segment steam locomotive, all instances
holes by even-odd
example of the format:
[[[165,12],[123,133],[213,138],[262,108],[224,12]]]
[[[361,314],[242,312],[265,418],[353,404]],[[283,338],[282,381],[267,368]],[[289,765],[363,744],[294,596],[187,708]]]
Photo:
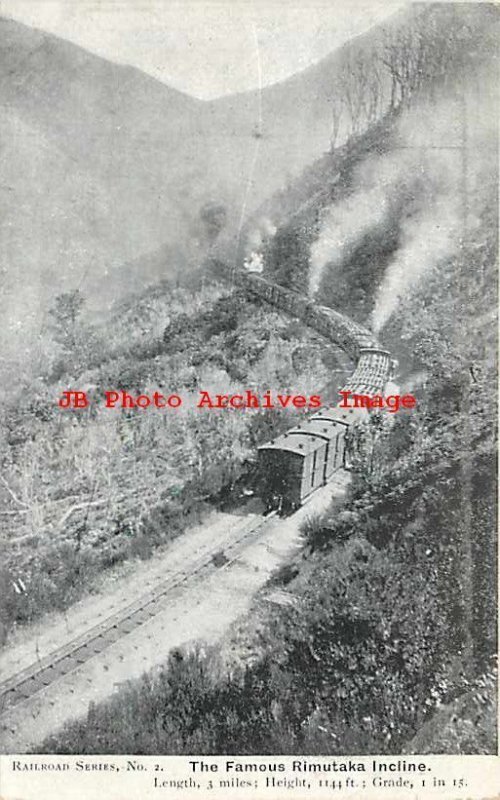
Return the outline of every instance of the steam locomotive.
[[[269,509],[276,508],[284,512],[293,511],[329,480],[338,469],[351,467],[352,426],[370,413],[367,408],[332,407],[322,409],[282,435],[260,446],[257,453],[257,473],[259,477],[259,493]],[[235,269],[231,278],[250,296],[259,297],[271,305],[287,312],[338,345],[356,361],[356,368],[342,391],[371,396],[382,392],[393,374],[396,362],[392,361],[389,352],[381,348],[373,333],[336,311],[319,305],[297,293],[270,282],[258,274]]]

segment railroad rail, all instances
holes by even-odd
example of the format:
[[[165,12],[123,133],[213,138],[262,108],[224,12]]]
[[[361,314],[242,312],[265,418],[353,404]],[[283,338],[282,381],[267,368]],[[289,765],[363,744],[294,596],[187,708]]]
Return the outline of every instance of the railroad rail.
[[[198,559],[188,573],[182,570],[172,573],[151,590],[56,650],[0,683],[0,716],[10,709],[26,702],[50,685],[69,674],[160,613],[165,600],[177,589],[202,572],[223,570],[237,560],[248,538],[256,536],[278,512],[273,511],[264,518],[252,519],[249,527],[244,526],[242,534],[224,546],[224,554],[228,553],[232,556],[217,566],[213,558],[220,550],[220,543]],[[381,349],[376,337],[369,331],[339,312],[321,306],[297,293],[271,283],[259,276],[237,269],[231,278],[251,296],[257,296],[269,304],[299,319],[326,338],[338,344],[357,364],[351,380],[357,383],[361,382],[372,391],[383,385],[389,374],[389,354]]]
[[[135,630],[161,612],[163,603],[174,590],[189,582],[192,578],[204,572],[216,572],[227,568],[239,558],[246,542],[250,537],[254,537],[278,515],[273,511],[264,518],[250,520],[251,525],[244,525],[241,535],[223,548],[227,559],[218,566],[214,563],[214,556],[221,551],[220,543],[195,562],[189,573],[179,570],[170,575],[151,590],[61,647],[9,678],[0,683],[0,715],[12,708],[27,701],[53,683],[72,672],[122,638]]]

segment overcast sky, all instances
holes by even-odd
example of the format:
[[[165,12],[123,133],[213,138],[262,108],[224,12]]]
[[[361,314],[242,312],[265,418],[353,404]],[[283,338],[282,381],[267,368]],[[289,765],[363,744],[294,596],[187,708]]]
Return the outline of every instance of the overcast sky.
[[[0,14],[53,33],[111,60],[133,65],[166,83],[188,93],[204,99],[257,87],[279,81],[317,61],[350,38],[361,33],[403,5],[399,0],[249,0],[221,0],[217,2],[202,0],[23,0],[0,0]]]

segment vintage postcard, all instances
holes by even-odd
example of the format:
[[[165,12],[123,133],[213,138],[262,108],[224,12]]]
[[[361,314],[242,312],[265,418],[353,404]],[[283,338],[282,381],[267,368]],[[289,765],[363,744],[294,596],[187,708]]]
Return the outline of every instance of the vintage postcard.
[[[476,800],[500,797],[497,697],[497,497],[498,5],[487,2],[402,2],[390,0],[0,0],[0,795],[3,800],[147,800],[151,798],[297,800]]]

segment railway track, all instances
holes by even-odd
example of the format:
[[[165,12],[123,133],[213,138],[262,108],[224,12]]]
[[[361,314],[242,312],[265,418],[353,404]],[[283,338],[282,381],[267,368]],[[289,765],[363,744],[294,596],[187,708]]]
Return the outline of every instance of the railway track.
[[[225,558],[214,564],[214,557],[220,550],[220,544],[205,553],[193,564],[189,572],[181,570],[172,573],[151,590],[56,650],[0,683],[0,717],[7,711],[24,703],[58,680],[71,673],[160,613],[164,603],[171,593],[204,571],[216,571],[225,569],[238,558],[247,540],[269,524],[270,518],[277,515],[273,512],[264,519],[252,519],[249,527],[224,546]],[[373,383],[378,385],[386,377],[389,361],[381,367],[374,364],[382,351],[388,358],[386,352],[377,347],[375,354],[363,355],[363,348],[373,349],[375,342],[372,334],[343,315],[305,300],[299,295],[257,277],[238,271],[238,280],[247,290],[280,309],[302,320],[310,327],[336,343],[357,361],[357,372],[362,365],[363,379],[366,383],[368,371],[374,372]]]
[[[204,572],[224,570],[238,559],[248,539],[257,535],[276,516],[276,512],[272,512],[263,519],[251,519],[250,524],[245,525],[240,535],[222,548],[225,556],[224,562],[217,566],[214,562],[214,558],[221,550],[220,544],[205,553],[193,564],[193,568],[187,573],[181,570],[174,572],[148,592],[63,646],[21,671],[0,683],[0,715],[14,707],[27,701],[53,683],[77,669],[91,659],[157,615],[162,609],[164,601],[171,595],[172,591],[186,584],[193,578]]]

